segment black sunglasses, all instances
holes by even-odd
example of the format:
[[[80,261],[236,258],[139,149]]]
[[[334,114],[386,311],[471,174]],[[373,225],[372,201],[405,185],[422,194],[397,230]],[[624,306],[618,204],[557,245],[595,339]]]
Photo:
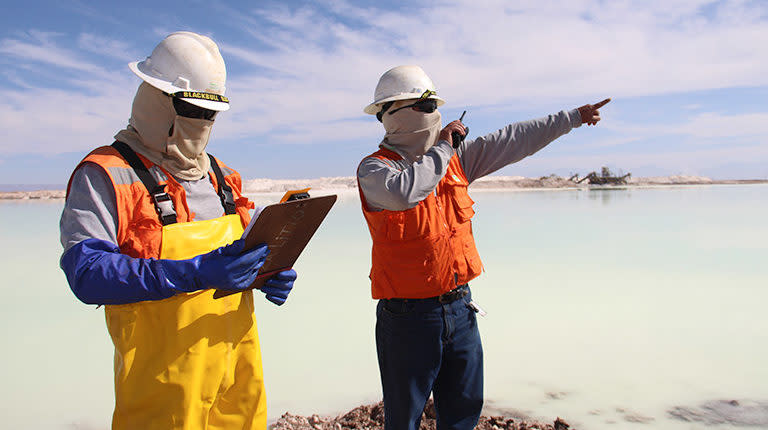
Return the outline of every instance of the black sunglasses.
[[[417,101],[409,105],[403,106],[393,110],[389,114],[393,114],[402,109],[408,108],[412,108],[417,111],[425,113],[433,113],[437,108],[437,100],[429,98],[431,96],[436,94],[436,92],[432,90],[426,90]],[[393,100],[382,105],[382,109],[376,115],[377,119],[381,122],[384,114],[394,103]]]
[[[175,110],[178,115],[183,117],[197,119],[213,120],[218,112],[214,110],[206,109],[195,105],[176,97],[172,96],[173,104]]]
[[[423,100],[419,100],[412,104],[403,106],[393,110],[389,112],[390,115],[395,113],[400,110],[407,108],[412,108],[417,111],[425,113],[430,113],[434,112],[437,108],[437,100],[433,99],[427,99]],[[392,105],[395,102],[388,102],[383,105],[381,111],[376,114],[378,120],[382,121],[383,116]]]
[[[416,101],[412,104],[400,107],[391,111],[390,115],[395,113],[400,110],[407,108],[412,108],[417,111],[425,113],[430,113],[434,112],[437,108],[437,100],[433,99],[425,99]]]

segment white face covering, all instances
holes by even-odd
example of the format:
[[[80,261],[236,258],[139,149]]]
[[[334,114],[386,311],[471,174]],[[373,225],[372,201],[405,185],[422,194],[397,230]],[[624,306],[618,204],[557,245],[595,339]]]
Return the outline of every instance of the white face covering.
[[[144,82],[140,86],[134,99],[131,118],[128,127],[117,134],[115,139],[127,144],[135,151],[166,170],[176,178],[184,180],[198,180],[205,176],[210,166],[210,161],[205,151],[214,121],[202,119],[195,119],[178,116],[174,109],[172,99],[161,91]]]
[[[440,112],[436,110],[431,113],[427,113],[416,111],[411,108],[402,109],[393,114],[387,113],[393,110],[413,103],[415,100],[402,100],[394,103],[387,112],[383,115],[382,120],[386,132],[383,143],[384,146],[391,146],[405,154],[410,161],[418,161],[437,141],[442,128]]]

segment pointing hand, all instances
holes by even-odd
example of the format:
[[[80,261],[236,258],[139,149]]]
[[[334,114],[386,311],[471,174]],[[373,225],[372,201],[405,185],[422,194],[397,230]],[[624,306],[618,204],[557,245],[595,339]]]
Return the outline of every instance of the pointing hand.
[[[599,120],[600,122],[600,115],[598,109],[606,104],[612,100],[608,98],[604,100],[593,105],[589,104],[579,107],[578,110],[581,116],[581,122],[590,125],[596,125]]]

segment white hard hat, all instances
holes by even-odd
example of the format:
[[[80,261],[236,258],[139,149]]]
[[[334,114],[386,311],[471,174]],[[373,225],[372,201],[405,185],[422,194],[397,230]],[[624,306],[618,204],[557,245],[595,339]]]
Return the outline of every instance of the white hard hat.
[[[143,61],[130,63],[129,68],[144,81],[164,92],[203,108],[218,111],[225,111],[229,109],[229,101],[225,96],[226,69],[224,61],[215,42],[209,38],[195,33],[183,31],[172,33],[160,42],[149,57]]]
[[[392,68],[383,74],[379,80],[374,93],[374,101],[363,109],[366,114],[376,114],[381,109],[381,105],[388,102],[393,101],[409,99],[417,99],[423,96],[429,91],[434,92],[427,98],[436,99],[438,107],[442,105],[446,102],[436,95],[436,90],[432,81],[420,67],[415,65],[405,65]]]

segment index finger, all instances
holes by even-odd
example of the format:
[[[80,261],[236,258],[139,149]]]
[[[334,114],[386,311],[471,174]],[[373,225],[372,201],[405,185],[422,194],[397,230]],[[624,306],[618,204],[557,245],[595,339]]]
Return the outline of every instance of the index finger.
[[[607,98],[602,101],[595,104],[593,106],[594,109],[598,109],[606,104],[611,101],[611,98]]]

